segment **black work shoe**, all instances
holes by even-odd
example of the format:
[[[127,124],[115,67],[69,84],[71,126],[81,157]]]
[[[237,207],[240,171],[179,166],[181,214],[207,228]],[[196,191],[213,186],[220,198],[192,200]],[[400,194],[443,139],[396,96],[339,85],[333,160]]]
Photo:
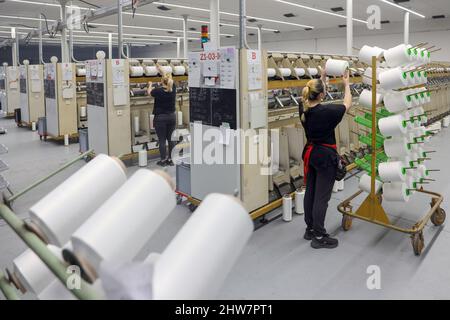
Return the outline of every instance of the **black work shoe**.
[[[158,166],[165,167],[167,166],[166,161],[159,161],[156,163]]]
[[[327,234],[325,234],[320,237],[314,236],[311,242],[311,247],[315,249],[327,248],[330,249],[336,248],[338,245],[338,240],[334,238],[332,238]]]
[[[304,236],[304,239],[310,241],[314,238],[314,234],[312,229],[306,229]]]
[[[174,166],[174,164],[172,160],[171,159],[167,159],[166,161],[165,159],[165,164],[168,166]]]

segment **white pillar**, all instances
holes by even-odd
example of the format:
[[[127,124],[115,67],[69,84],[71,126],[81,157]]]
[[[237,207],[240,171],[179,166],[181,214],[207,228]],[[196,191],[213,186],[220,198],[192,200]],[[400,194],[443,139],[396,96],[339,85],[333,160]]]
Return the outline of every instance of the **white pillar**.
[[[183,15],[183,58],[187,58],[188,56],[188,31],[188,15]]]
[[[177,51],[176,56],[177,58],[181,58],[181,38],[179,37],[177,37],[177,43],[176,41],[177,47]]]
[[[113,56],[113,52],[112,37],[112,33],[109,33],[108,36],[108,55],[109,59],[113,59],[112,54]]]
[[[67,35],[67,30],[68,29],[64,28],[61,32],[61,62],[66,63],[70,62],[68,46]],[[64,25],[67,23],[67,15],[66,0],[60,0],[61,10],[61,19]]]
[[[258,25],[257,28],[258,26],[258,34],[257,32],[258,40],[258,50],[262,50],[262,25]]]
[[[352,55],[353,53],[353,0],[347,0],[346,3],[347,21],[346,25],[347,33],[347,55]]]
[[[409,12],[405,12],[404,17],[404,44],[409,44],[410,25],[410,14]]]
[[[12,56],[12,66],[16,66],[18,65],[17,56],[17,50],[16,41],[14,41],[12,45],[12,52],[11,50]],[[15,40],[16,36],[16,29],[17,28],[13,27],[11,29],[11,38]]]
[[[220,0],[210,0],[210,42],[212,47],[218,49],[220,46]]]

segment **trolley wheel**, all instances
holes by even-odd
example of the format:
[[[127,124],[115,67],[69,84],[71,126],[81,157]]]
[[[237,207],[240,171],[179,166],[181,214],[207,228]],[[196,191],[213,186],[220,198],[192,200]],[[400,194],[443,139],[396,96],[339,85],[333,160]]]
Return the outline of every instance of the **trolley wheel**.
[[[194,212],[197,208],[197,206],[191,203],[190,203],[188,207],[191,212]]]
[[[417,232],[419,233],[416,233],[411,236],[413,249],[416,256],[420,256],[424,247],[424,240],[423,233],[421,232]]]
[[[381,194],[378,194],[377,197],[378,201],[380,205],[383,203],[383,198]]]
[[[342,227],[344,231],[349,231],[351,229],[352,225],[353,218],[351,216],[344,214],[342,220]]]
[[[446,214],[445,210],[439,207],[432,215],[431,218],[431,222],[436,226],[440,226],[444,223],[446,218]]]
[[[90,154],[89,154],[84,157],[84,161],[87,163],[91,161],[94,157]]]
[[[177,205],[180,205],[182,203],[183,199],[184,198],[180,195],[178,193],[176,197]]]

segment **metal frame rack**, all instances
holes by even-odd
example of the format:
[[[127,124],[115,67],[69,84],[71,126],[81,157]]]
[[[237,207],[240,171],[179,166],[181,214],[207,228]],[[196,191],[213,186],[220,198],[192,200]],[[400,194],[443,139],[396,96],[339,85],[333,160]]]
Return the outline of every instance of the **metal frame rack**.
[[[372,153],[371,160],[371,191],[369,195],[359,207],[356,211],[353,210],[352,201],[363,193],[362,189],[338,205],[338,211],[343,214],[342,227],[346,232],[352,228],[352,220],[355,218],[375,224],[397,231],[411,235],[412,244],[414,252],[419,257],[425,245],[423,233],[423,230],[427,222],[431,220],[434,225],[439,226],[443,224],[446,217],[446,212],[440,206],[443,201],[443,196],[434,192],[424,190],[423,187],[415,191],[431,196],[431,208],[425,215],[425,216],[410,228],[402,228],[391,223],[382,205],[382,194],[376,192],[377,160],[377,156],[380,152],[377,148],[377,117],[375,116],[377,111],[376,97],[377,91],[377,57],[372,57],[372,115],[371,137],[372,135],[371,148]]]
[[[11,209],[12,203],[19,198],[31,190],[35,188],[80,160],[89,158],[92,154],[92,149],[74,159],[48,175],[29,186],[23,190],[14,194],[9,197],[4,196],[3,203],[0,203],[0,218],[4,220],[15,232],[36,255],[40,258],[56,277],[60,281],[65,285],[72,274],[66,273],[67,264],[61,261],[48,249],[47,245],[43,239],[32,227],[29,223],[19,218]],[[18,279],[8,270],[6,270],[6,275],[0,270],[0,289],[8,300],[18,300],[19,298],[17,290],[20,290],[24,294],[25,290]],[[84,299],[89,300],[100,299],[97,293],[93,291],[83,279],[80,278],[81,288],[72,290],[73,295],[79,299]]]

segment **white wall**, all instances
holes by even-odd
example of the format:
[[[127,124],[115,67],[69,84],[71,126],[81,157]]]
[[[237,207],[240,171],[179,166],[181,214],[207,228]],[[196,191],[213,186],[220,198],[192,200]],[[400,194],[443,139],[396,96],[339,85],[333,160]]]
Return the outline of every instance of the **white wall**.
[[[346,54],[346,29],[337,27],[333,29],[322,29],[318,30],[290,32],[278,34],[263,34],[263,45],[264,49],[271,51],[313,52],[335,54]],[[428,42],[429,46],[434,45],[443,49],[433,54],[432,58],[436,61],[450,61],[450,19],[441,19],[437,20],[425,19],[411,21],[411,25],[410,44],[417,44],[423,42]],[[375,45],[384,48],[388,48],[403,42],[403,23],[392,23],[388,25],[384,25],[382,30],[373,31],[363,27],[356,27],[354,31],[354,47],[361,47],[365,44]],[[176,44],[169,44],[150,48],[133,48],[133,57],[165,57],[167,58],[176,56]],[[222,45],[237,45],[238,38],[222,39]],[[190,50],[199,50],[200,46],[198,41],[190,43]],[[251,47],[256,47],[256,37],[249,37],[249,43]]]

